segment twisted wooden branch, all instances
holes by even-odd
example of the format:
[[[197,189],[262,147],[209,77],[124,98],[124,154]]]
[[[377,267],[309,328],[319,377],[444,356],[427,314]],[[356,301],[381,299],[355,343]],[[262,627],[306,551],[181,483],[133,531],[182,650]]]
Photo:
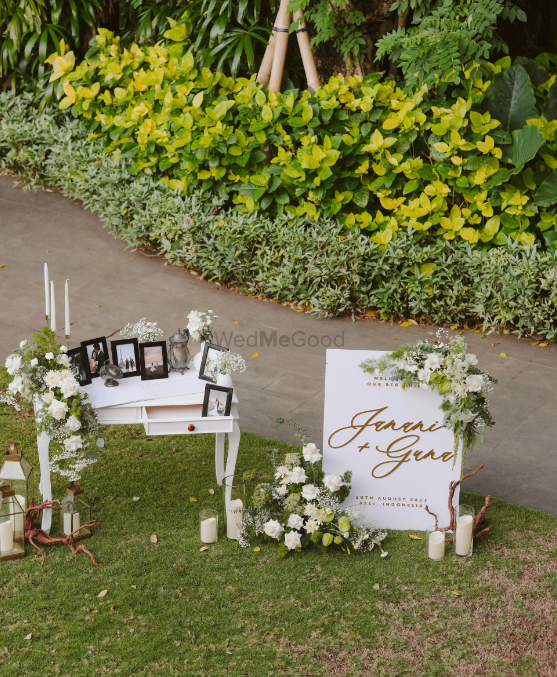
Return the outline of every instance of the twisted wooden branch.
[[[44,531],[36,526],[41,512],[45,509],[50,508],[54,510],[61,510],[60,501],[56,499],[50,501],[46,501],[39,505],[35,505],[35,500],[32,496],[30,507],[25,511],[24,518],[24,525],[25,539],[42,554],[41,568],[45,560],[45,553],[35,542],[45,545],[51,545],[59,543],[63,543],[69,547],[73,554],[84,552],[89,555],[93,564],[97,567],[99,566],[91,552],[82,544],[76,547],[73,537],[75,533],[84,528],[98,525],[98,522],[90,521],[83,525],[65,537],[53,538]]]

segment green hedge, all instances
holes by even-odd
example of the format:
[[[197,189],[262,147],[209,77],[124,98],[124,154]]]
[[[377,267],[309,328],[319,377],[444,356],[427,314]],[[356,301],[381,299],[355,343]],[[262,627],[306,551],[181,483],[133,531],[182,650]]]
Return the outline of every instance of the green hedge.
[[[148,175],[134,176],[124,158],[116,161],[103,153],[100,141],[88,142],[86,126],[59,113],[55,116],[37,113],[23,98],[4,93],[0,97],[0,167],[24,178],[29,184],[59,186],[64,194],[81,199],[87,207],[97,212],[113,234],[134,246],[147,245],[159,249],[171,263],[183,264],[220,283],[238,285],[243,291],[306,306],[325,315],[358,314],[374,308],[385,316],[429,317],[437,323],[464,323],[479,319],[488,328],[509,328],[521,333],[543,333],[551,339],[557,338],[557,253],[513,245],[482,251],[461,240],[442,240],[426,246],[403,233],[383,250],[363,234],[348,233],[334,220],[308,218],[293,222],[285,218],[273,220],[222,208],[222,199],[205,200],[198,192],[184,198]]]

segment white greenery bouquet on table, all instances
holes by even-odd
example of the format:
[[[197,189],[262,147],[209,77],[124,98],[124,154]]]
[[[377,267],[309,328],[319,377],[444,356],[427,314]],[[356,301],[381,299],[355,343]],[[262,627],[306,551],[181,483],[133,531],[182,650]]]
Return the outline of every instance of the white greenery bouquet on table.
[[[253,497],[253,507],[245,508],[238,538],[240,545],[247,548],[255,536],[279,543],[279,556],[283,557],[292,552],[315,548],[324,552],[328,550],[339,550],[346,553],[371,551],[377,545],[384,557],[388,554],[382,550],[380,543],[386,536],[386,532],[363,524],[363,510],[357,506],[341,507],[341,503],[347,498],[350,492],[351,471],[345,472],[343,476],[324,474],[321,468],[321,453],[313,443],[307,443],[300,453],[287,453],[282,463],[277,465],[276,454],[272,457],[274,469],[274,481],[267,483],[262,483],[256,486]]]
[[[68,348],[57,343],[54,332],[46,326],[42,332],[34,335],[32,341],[22,341],[19,348],[13,351],[6,360],[5,365],[8,372],[13,378],[8,387],[8,391],[0,400],[19,408],[19,398],[33,404],[36,397],[42,405],[35,415],[37,433],[45,432],[60,450],[50,460],[50,470],[66,477],[71,481],[78,481],[83,469],[98,460],[99,454],[89,449],[91,442],[96,439],[96,446],[101,450],[105,445],[94,410],[86,392],[79,384],[76,371],[72,370],[70,360],[66,354]]]
[[[192,338],[200,343],[207,342],[211,342],[213,334],[214,324],[218,316],[214,315],[212,310],[202,311],[193,310],[187,315],[188,323],[187,328]]]
[[[488,407],[487,395],[492,389],[492,384],[498,381],[488,373],[483,372],[476,366],[478,361],[475,355],[467,352],[467,344],[462,336],[451,337],[447,343],[441,340],[441,332],[438,332],[439,341],[436,345],[420,340],[414,346],[402,345],[396,351],[387,354],[378,359],[368,359],[359,365],[368,373],[382,373],[389,368],[391,380],[402,381],[402,388],[417,387],[429,390],[436,389],[443,397],[441,408],[444,413],[443,425],[453,430],[455,458],[461,438],[463,443],[463,463],[465,453],[474,447],[480,430],[485,427],[493,426],[494,422]]]
[[[163,331],[158,327],[158,323],[154,322],[147,322],[145,316],[136,323],[134,324],[129,323],[120,330],[120,335],[125,338],[137,338],[139,341],[144,343],[156,341],[158,337],[163,336]]]
[[[246,371],[246,363],[244,359],[241,355],[234,353],[221,351],[215,360],[220,374],[227,375],[235,371],[238,371],[242,373]]]

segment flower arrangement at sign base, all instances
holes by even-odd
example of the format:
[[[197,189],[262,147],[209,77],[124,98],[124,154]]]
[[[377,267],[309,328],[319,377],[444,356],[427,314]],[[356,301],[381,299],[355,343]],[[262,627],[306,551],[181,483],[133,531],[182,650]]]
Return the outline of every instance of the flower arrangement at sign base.
[[[438,333],[439,342],[435,345],[421,340],[414,345],[402,345],[396,351],[387,354],[378,359],[369,359],[361,363],[360,367],[367,373],[381,373],[389,369],[391,380],[402,381],[402,388],[417,387],[429,390],[436,389],[443,397],[441,408],[444,413],[443,425],[453,430],[455,458],[461,439],[463,451],[463,464],[466,452],[474,447],[481,429],[495,425],[488,407],[487,395],[492,389],[492,384],[498,381],[488,373],[483,372],[476,366],[478,361],[475,355],[467,352],[467,345],[463,337],[457,336],[450,338],[448,342],[442,341],[442,329]]]
[[[19,407],[18,397],[28,402],[43,405],[36,408],[35,420],[38,434],[45,432],[60,449],[50,460],[50,470],[75,481],[79,479],[82,470],[99,459],[99,454],[89,448],[92,441],[96,440],[96,447],[102,450],[105,446],[94,410],[86,392],[80,384],[68,358],[66,347],[57,343],[54,332],[46,326],[41,333],[34,334],[32,342],[25,340],[7,358],[5,364],[8,372],[13,378],[8,387],[8,391],[0,400]]]
[[[154,322],[147,322],[145,316],[136,323],[134,324],[129,323],[122,328],[120,332],[120,335],[125,338],[136,338],[138,341],[147,343],[156,341],[158,337],[163,336],[163,331],[158,327],[158,323]]]
[[[276,452],[273,456],[274,482],[262,483],[255,488],[252,507],[245,508],[238,538],[240,545],[247,548],[256,537],[279,541],[279,556],[283,557],[293,552],[314,548],[324,551],[339,550],[347,553],[372,551],[376,545],[380,549],[382,558],[388,554],[382,550],[380,543],[386,536],[386,532],[366,525],[362,521],[363,513],[358,506],[341,506],[350,493],[351,470],[342,475],[324,475],[320,463],[322,456],[315,444],[309,443],[302,447],[302,453],[287,453],[281,465],[276,463]]]
[[[214,315],[212,310],[204,311],[191,310],[187,317],[188,321],[187,328],[192,338],[200,343],[207,342],[211,342],[213,334],[214,324],[218,316]]]

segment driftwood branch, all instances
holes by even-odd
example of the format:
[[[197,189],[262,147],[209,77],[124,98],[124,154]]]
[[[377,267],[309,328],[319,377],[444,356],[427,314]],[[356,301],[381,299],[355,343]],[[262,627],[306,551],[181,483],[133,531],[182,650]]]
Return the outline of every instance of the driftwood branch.
[[[438,525],[438,516],[434,513],[430,511],[427,504],[426,504],[425,508],[427,512],[431,515],[435,517],[435,527],[437,531]]]
[[[485,466],[482,464],[472,472],[464,476],[459,480],[450,482],[449,491],[448,505],[450,516],[450,524],[446,528],[447,531],[451,531],[454,533],[456,530],[456,525],[455,512],[453,506],[453,500],[455,491],[458,485],[464,480],[473,476]],[[485,514],[491,503],[491,498],[489,494],[485,499],[485,504],[476,516],[474,520],[473,534],[473,538],[476,539],[480,537],[487,532],[492,530],[493,526],[483,527],[483,523],[485,518]],[[452,539],[447,540],[452,541]]]
[[[50,508],[54,510],[61,510],[60,501],[56,499],[50,501],[46,501],[39,505],[35,505],[35,500],[32,496],[30,507],[25,511],[24,518],[24,522],[25,540],[27,541],[40,552],[42,557],[41,568],[45,560],[45,553],[37,544],[37,542],[43,545],[52,545],[60,543],[67,545],[74,555],[83,552],[88,554],[93,564],[97,567],[99,566],[91,552],[82,544],[75,546],[75,542],[72,535],[84,528],[98,525],[98,522],[90,521],[85,524],[65,537],[60,537],[54,538],[41,529],[37,528],[37,523],[41,514],[44,509]]]

